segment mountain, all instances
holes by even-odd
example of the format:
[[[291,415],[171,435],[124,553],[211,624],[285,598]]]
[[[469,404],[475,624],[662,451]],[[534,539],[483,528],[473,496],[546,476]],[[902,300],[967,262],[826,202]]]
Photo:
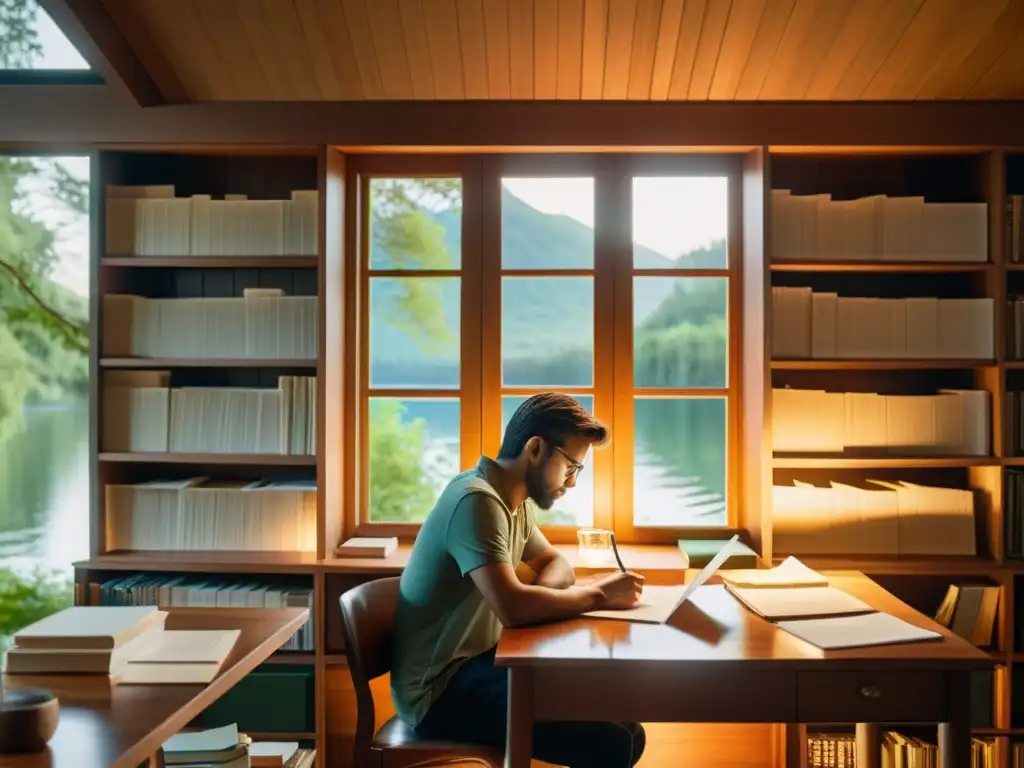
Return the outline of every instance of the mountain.
[[[549,277],[505,277],[502,286],[502,342],[506,384],[554,386],[590,385],[590,358],[593,342],[593,280],[588,277],[560,277],[556,274]],[[458,387],[460,285],[458,278],[426,278],[414,281],[403,278],[376,278],[371,281],[371,386],[405,388],[423,386]],[[545,214],[503,189],[502,202],[502,266],[507,269],[585,269],[593,267],[593,230],[568,216]],[[636,268],[656,269],[722,267],[725,263],[724,241],[673,259],[641,245],[634,246]],[[634,282],[634,315],[638,325],[663,303],[678,283],[673,277],[639,277]],[[458,213],[447,211],[429,216],[443,230],[440,234],[453,265],[461,264],[461,218]],[[441,307],[447,339],[432,343],[430,336],[422,333],[423,326],[438,319],[436,309]],[[372,267],[391,268],[397,262],[379,248],[373,248]],[[424,236],[424,221],[417,221],[418,235]]]

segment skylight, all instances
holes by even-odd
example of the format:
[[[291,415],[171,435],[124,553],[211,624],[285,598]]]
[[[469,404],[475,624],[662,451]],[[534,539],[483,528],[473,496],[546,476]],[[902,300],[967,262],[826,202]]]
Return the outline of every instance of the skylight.
[[[90,66],[36,0],[0,0],[0,70],[67,71],[89,71]]]

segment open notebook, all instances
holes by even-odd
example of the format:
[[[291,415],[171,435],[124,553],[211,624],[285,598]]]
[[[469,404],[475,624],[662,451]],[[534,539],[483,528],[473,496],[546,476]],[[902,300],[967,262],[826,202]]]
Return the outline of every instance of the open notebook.
[[[770,621],[777,622],[780,628],[823,649],[836,649],[900,643],[942,638],[941,633],[914,626],[896,617],[876,610],[858,598],[830,585],[827,578],[802,564],[795,558],[791,557],[773,569],[736,571],[723,574],[722,578],[728,591],[753,612]]]
[[[644,586],[639,604],[629,609],[597,610],[583,614],[589,617],[613,619],[645,623],[666,623],[679,607],[724,564],[732,552],[732,544],[738,540],[738,535],[734,535],[686,587],[668,587]]]

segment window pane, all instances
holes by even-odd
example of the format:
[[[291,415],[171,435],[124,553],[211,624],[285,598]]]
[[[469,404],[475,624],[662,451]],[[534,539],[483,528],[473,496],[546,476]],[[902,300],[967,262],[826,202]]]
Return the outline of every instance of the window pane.
[[[725,398],[636,398],[634,408],[634,526],[718,526],[726,524],[727,426]]]
[[[460,404],[458,399],[415,399],[371,398],[369,404],[369,517],[371,522],[421,522],[431,509],[443,488],[460,469]]]
[[[586,461],[587,465],[577,478],[576,485],[561,498],[557,500],[550,510],[541,510],[538,521],[542,525],[590,526],[593,522],[594,492],[594,477],[591,457]],[[527,398],[526,396],[504,396],[502,400],[502,429],[503,433],[514,412]],[[593,413],[593,397],[589,395],[573,395],[575,399],[589,412]]]
[[[728,302],[728,280],[723,278],[636,277],[634,281],[634,386],[639,388],[652,387],[676,387],[723,388],[727,386],[728,330],[727,306]]]
[[[594,180],[590,178],[503,178],[502,183],[502,267],[508,269],[592,269],[594,265]]]
[[[420,178],[416,179],[374,179],[370,181],[370,269],[457,269],[461,266],[462,183],[460,178]]]
[[[89,65],[48,14],[39,4],[37,0],[23,0],[13,3],[0,3],[0,70],[90,70]]]
[[[588,277],[546,278],[502,278],[502,379],[505,386],[535,386],[539,387],[590,386],[593,380],[594,328],[594,306],[593,279]]]
[[[704,268],[721,269],[727,267],[726,245],[728,208],[726,177],[643,177],[633,179],[633,221],[634,267],[638,269],[683,269]]]
[[[460,384],[460,278],[370,278],[370,319],[369,336],[370,388],[458,388]]]

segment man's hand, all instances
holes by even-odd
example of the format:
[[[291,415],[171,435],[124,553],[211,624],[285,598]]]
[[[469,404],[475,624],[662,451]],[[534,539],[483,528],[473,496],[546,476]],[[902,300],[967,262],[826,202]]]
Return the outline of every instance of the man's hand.
[[[599,608],[604,609],[626,609],[634,607],[639,601],[645,579],[642,575],[631,572],[617,572],[600,578],[593,582],[592,586],[600,590],[602,597]]]

